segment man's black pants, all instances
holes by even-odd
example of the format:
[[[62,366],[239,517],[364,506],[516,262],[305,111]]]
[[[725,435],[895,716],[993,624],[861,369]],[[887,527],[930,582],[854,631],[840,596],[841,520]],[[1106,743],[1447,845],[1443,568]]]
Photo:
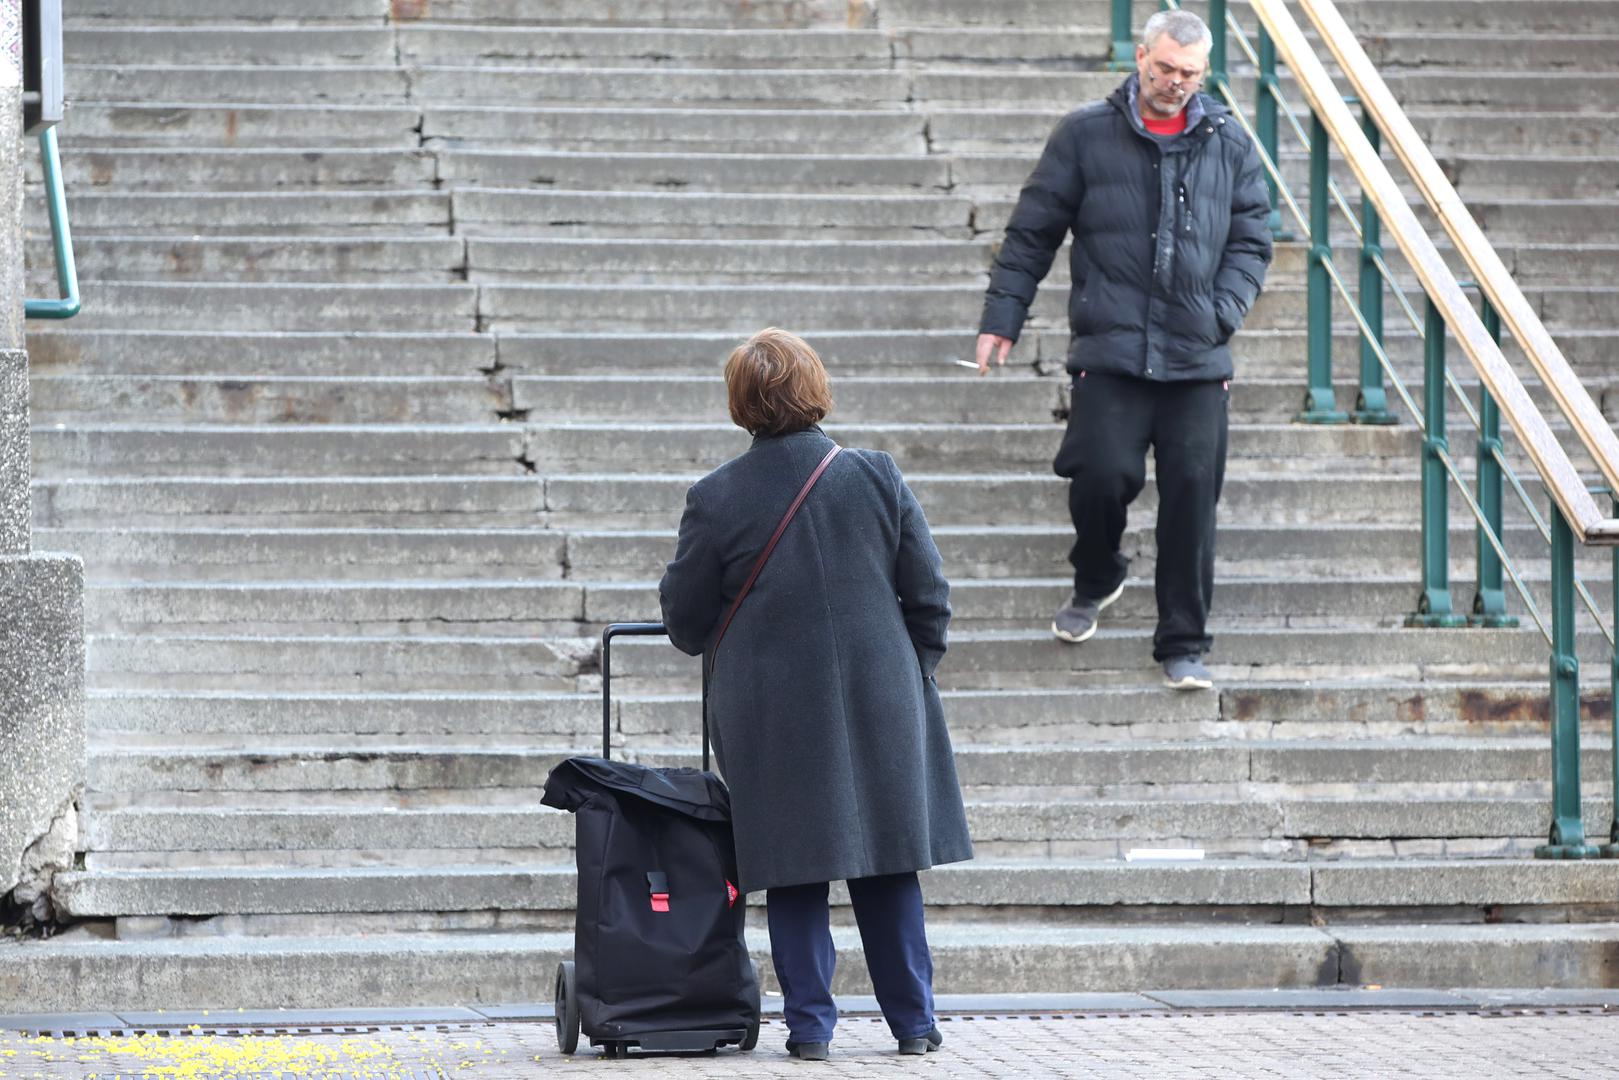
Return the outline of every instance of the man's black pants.
[[[1129,559],[1119,551],[1129,506],[1145,485],[1145,459],[1149,446],[1154,451],[1158,496],[1156,596],[1159,619],[1154,639],[1154,659],[1205,653],[1213,642],[1205,630],[1213,593],[1216,505],[1222,487],[1227,451],[1229,387],[1223,382],[1157,382],[1097,372],[1083,372],[1074,378],[1067,430],[1054,463],[1055,472],[1070,479],[1069,504],[1077,539],[1069,556],[1075,570],[1075,592],[1083,599],[1099,600],[1111,594],[1126,578]]]

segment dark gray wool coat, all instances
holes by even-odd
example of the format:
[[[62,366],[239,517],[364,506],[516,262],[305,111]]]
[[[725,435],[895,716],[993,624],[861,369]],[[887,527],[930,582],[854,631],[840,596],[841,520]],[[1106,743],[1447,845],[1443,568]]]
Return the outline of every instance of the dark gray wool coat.
[[[1187,130],[1179,136],[1160,138],[1147,133],[1136,103],[1137,76],[1132,75],[1106,100],[1077,109],[1059,122],[1021,193],[993,269],[979,329],[1016,340],[1038,286],[1066,235],[1072,230],[1069,371],[1093,370],[1159,381],[1229,379],[1234,372],[1227,342],[1244,321],[1261,288],[1272,256],[1268,192],[1258,151],[1226,107],[1197,93],[1186,106]]]
[[[970,858],[973,852],[934,672],[945,651],[949,590],[925,516],[889,454],[848,449],[832,462],[787,529],[713,657],[713,642],[725,615],[785,511],[834,442],[815,427],[792,435],[756,439],[750,449],[691,486],[682,518],[676,554],[659,585],[662,608],[671,639],[682,651],[714,660],[708,713],[718,763],[731,792],[740,884],[743,891],[913,871]]]

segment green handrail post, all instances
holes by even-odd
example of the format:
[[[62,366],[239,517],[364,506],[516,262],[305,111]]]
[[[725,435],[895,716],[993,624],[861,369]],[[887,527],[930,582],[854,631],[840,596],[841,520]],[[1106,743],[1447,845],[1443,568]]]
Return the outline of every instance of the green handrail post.
[[[1467,619],[1453,612],[1448,577],[1448,481],[1443,458],[1448,452],[1445,412],[1446,374],[1446,325],[1442,314],[1430,296],[1426,306],[1424,333],[1424,411],[1426,430],[1422,446],[1421,479],[1422,555],[1422,589],[1416,612],[1407,617],[1406,626],[1435,628],[1465,626]]]
[[[1262,24],[1257,31],[1257,52],[1259,65],[1256,82],[1255,121],[1255,132],[1264,151],[1279,170],[1281,161],[1278,155],[1278,101],[1279,85],[1276,69],[1276,52],[1274,42]],[[1280,240],[1292,240],[1292,235],[1284,225],[1280,209],[1279,190],[1275,179],[1267,169],[1265,177],[1271,205],[1269,225],[1273,238]]]
[[[1575,649],[1574,545],[1572,531],[1561,509],[1554,500],[1551,505],[1552,654],[1550,659],[1553,786],[1553,815],[1547,844],[1535,847],[1536,858],[1575,859],[1598,857],[1601,852],[1597,846],[1586,842],[1582,813],[1579,736],[1580,708],[1578,679],[1579,665]]]
[[[1227,0],[1209,0],[1209,6],[1207,23],[1212,34],[1212,42],[1209,60],[1208,92],[1218,97],[1218,88],[1227,83]]]
[[[1612,769],[1614,784],[1615,801],[1609,829],[1609,842],[1601,847],[1602,856],[1608,858],[1619,857],[1619,721],[1611,724],[1612,736]],[[1619,712],[1619,649],[1615,649],[1610,661],[1610,689],[1611,701],[1617,703],[1610,706],[1610,717]],[[1619,547],[1614,547],[1612,554],[1612,585],[1614,604],[1616,639],[1619,639]],[[1613,516],[1619,517],[1619,492],[1612,492],[1611,496]]]
[[[1378,347],[1384,344],[1384,281],[1378,264],[1382,257],[1380,217],[1370,197],[1362,192],[1362,244],[1360,257],[1359,304],[1362,315],[1377,345],[1363,336],[1360,343],[1360,383],[1353,418],[1358,424],[1393,425],[1398,420],[1389,410],[1382,368],[1378,358]],[[1362,128],[1375,151],[1380,149],[1380,132],[1369,110],[1362,110]]]
[[[1504,544],[1503,519],[1503,474],[1497,454],[1502,448],[1499,407],[1487,387],[1481,384],[1479,392],[1480,424],[1476,471],[1476,499],[1490,529]],[[1516,627],[1519,619],[1507,614],[1502,561],[1494,547],[1487,541],[1484,527],[1476,528],[1477,556],[1477,586],[1469,622],[1474,625],[1495,628]],[[1501,330],[1499,314],[1486,297],[1482,309],[1482,322],[1494,341],[1500,344]]]
[[[63,182],[61,177],[60,158],[54,126],[48,126],[41,132],[39,139],[48,213],[52,234],[60,300],[25,300],[25,318],[64,320],[79,314],[81,304]]]
[[[1317,424],[1338,424],[1348,420],[1347,414],[1337,408],[1332,380],[1332,285],[1328,267],[1331,259],[1328,136],[1319,115],[1312,110],[1310,158],[1310,214],[1311,244],[1308,262],[1307,318],[1308,384],[1303,410],[1295,419],[1299,422]]]
[[[1132,0],[1111,0],[1111,56],[1107,64],[1107,71],[1127,72],[1135,70],[1135,45],[1132,21]]]

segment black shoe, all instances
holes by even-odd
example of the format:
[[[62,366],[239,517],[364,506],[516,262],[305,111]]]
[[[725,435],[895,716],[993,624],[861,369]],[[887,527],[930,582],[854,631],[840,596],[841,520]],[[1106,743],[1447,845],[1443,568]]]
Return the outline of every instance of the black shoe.
[[[942,1035],[935,1026],[923,1036],[912,1039],[900,1040],[898,1044],[898,1052],[903,1055],[922,1055],[928,1052],[937,1051],[942,1043]]]
[[[829,1044],[824,1042],[808,1043],[796,1043],[789,1041],[786,1045],[789,1056],[802,1060],[811,1061],[824,1061],[829,1060]]]
[[[1058,639],[1073,644],[1081,643],[1092,637],[1096,630],[1100,612],[1118,599],[1123,592],[1123,583],[1110,594],[1098,600],[1089,600],[1080,597],[1077,592],[1073,593],[1065,605],[1054,616],[1052,631]]]

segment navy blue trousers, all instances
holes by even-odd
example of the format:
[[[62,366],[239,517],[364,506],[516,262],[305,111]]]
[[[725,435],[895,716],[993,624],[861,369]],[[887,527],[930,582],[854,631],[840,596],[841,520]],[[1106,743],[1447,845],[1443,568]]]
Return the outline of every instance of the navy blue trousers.
[[[915,872],[849,880],[847,884],[875,994],[895,1039],[919,1038],[934,1026],[931,957],[925,934],[922,892]],[[774,968],[783,991],[789,1042],[797,1043],[830,1043],[838,1014],[831,990],[837,957],[830,930],[827,882],[767,890],[767,912]]]

